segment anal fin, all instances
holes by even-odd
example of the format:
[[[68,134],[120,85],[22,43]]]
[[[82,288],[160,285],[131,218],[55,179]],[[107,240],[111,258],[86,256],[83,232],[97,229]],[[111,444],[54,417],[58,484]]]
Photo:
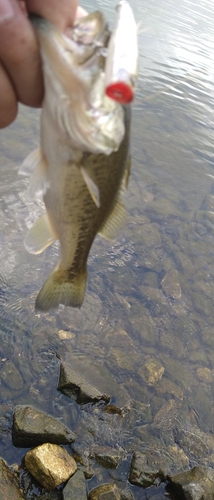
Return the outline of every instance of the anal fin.
[[[57,239],[53,232],[49,222],[47,214],[44,214],[38,219],[36,221],[30,229],[26,235],[24,242],[25,247],[28,252],[32,254],[40,254]]]

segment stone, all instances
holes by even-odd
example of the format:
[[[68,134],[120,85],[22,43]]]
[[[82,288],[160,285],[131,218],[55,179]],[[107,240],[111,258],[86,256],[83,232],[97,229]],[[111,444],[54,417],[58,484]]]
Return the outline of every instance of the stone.
[[[84,378],[75,371],[71,369],[67,363],[61,363],[60,368],[60,372],[58,385],[57,389],[67,396],[73,398],[71,397],[75,397],[76,401],[81,404],[91,402],[97,402],[103,400],[109,403],[110,396],[103,394],[93,386],[87,382]]]
[[[197,370],[197,375],[200,381],[205,382],[205,383],[210,384],[212,381],[212,374],[211,370],[205,367],[199,367]]]
[[[6,462],[0,457],[0,500],[20,500],[24,499],[24,495],[23,497],[19,487],[19,483],[18,476],[11,470]]]
[[[166,272],[166,273],[164,277],[161,282],[161,285],[165,293],[174,299],[179,299],[181,296],[181,288],[178,279],[178,271],[175,269],[171,269]]]
[[[186,500],[213,500],[214,496],[214,491],[213,487],[214,481],[214,470],[208,467],[200,466],[196,466],[191,469],[187,471],[178,474],[171,477],[171,481],[175,487],[182,487],[182,491],[183,495]]]
[[[48,490],[52,490],[69,479],[77,470],[77,466],[75,461],[68,453],[65,449],[57,445],[49,443],[45,443],[29,451],[25,456],[25,465],[28,470],[38,482]]]
[[[130,468],[129,479],[130,483],[139,486],[146,488],[154,484],[156,484],[156,480],[164,480],[165,476],[160,466],[161,462],[161,458],[158,453],[159,452],[152,452],[148,453],[134,452],[133,455]]]
[[[155,385],[162,377],[164,372],[164,368],[160,362],[156,359],[151,357],[149,357],[143,365],[138,371],[139,375],[143,378],[148,385]]]
[[[105,484],[95,487],[89,494],[89,500],[121,500],[121,495],[120,491],[116,485],[114,484]]]
[[[23,380],[21,375],[12,361],[6,361],[0,371],[0,377],[9,388],[14,391],[18,391],[22,389],[24,384],[23,385]]]
[[[134,496],[131,490],[127,488],[121,491],[121,500],[134,500]]]
[[[87,500],[87,494],[85,477],[84,473],[80,470],[77,470],[73,476],[69,479],[64,489],[63,490],[63,500]]]
[[[17,405],[14,410],[13,419],[12,437],[14,446],[21,447],[32,447],[47,442],[57,444],[67,444],[72,442],[76,439],[74,433],[57,419],[47,414],[36,409],[35,407],[26,405]]]
[[[118,465],[121,454],[119,451],[109,447],[105,446],[93,445],[90,450],[90,456],[95,459],[95,461],[105,468],[110,469],[115,469]]]
[[[183,392],[181,388],[171,380],[167,378],[163,377],[157,384],[156,387],[157,393],[162,394],[172,395],[176,398],[182,401],[183,399]]]

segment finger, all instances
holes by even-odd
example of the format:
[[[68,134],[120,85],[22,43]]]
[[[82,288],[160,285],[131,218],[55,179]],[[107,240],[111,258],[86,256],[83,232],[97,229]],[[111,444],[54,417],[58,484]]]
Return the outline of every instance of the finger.
[[[64,31],[68,26],[72,26],[74,21],[77,7],[77,0],[26,0],[26,3],[28,11],[39,15],[46,18],[50,21],[61,30]]]
[[[40,59],[37,41],[34,31],[21,6],[17,0],[0,0],[0,59],[8,73],[17,94],[17,99],[24,104],[32,106],[37,106],[41,105],[43,94],[43,84]],[[7,5],[7,12],[5,7]]]
[[[75,17],[77,19],[82,17],[87,16],[88,12],[83,8],[80,6],[78,6],[76,10]]]
[[[0,90],[1,88],[0,97],[0,111],[1,109],[0,118],[0,128],[4,128],[12,123],[16,117],[18,109],[16,95],[13,87],[9,78],[2,65],[0,63]]]

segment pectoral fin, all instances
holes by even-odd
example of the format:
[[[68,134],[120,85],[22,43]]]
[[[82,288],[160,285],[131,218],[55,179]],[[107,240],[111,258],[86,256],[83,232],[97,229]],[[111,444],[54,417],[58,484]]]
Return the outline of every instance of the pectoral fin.
[[[113,209],[109,216],[101,228],[99,232],[102,236],[110,240],[114,240],[124,225],[126,220],[126,211],[124,206],[120,198],[117,200]]]
[[[83,178],[85,182],[89,192],[95,204],[99,209],[100,206],[100,196],[99,189],[98,187],[90,176],[87,171],[84,167],[80,167],[80,170]]]
[[[25,238],[24,243],[26,249],[29,253],[34,254],[39,254],[43,252],[46,248],[54,242],[58,238],[54,234],[50,225],[47,214],[45,214],[38,219],[29,230]]]
[[[30,183],[28,190],[31,197],[37,196],[41,197],[45,194],[49,186],[49,182],[47,176],[47,162],[45,158],[40,149],[36,149],[28,155],[22,164],[19,170],[19,174],[24,175],[31,175]]]

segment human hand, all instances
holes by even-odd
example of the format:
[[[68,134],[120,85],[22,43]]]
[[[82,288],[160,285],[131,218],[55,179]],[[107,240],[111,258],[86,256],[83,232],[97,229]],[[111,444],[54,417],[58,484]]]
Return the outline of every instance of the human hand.
[[[18,102],[35,107],[41,106],[43,95],[43,82],[40,57],[39,53],[37,40],[32,26],[28,19],[28,13],[32,12],[48,19],[60,29],[64,32],[66,28],[71,27],[74,21],[75,17],[80,17],[84,12],[81,8],[77,8],[77,4],[78,0],[0,0],[0,128],[6,127],[16,118],[18,106]]]

